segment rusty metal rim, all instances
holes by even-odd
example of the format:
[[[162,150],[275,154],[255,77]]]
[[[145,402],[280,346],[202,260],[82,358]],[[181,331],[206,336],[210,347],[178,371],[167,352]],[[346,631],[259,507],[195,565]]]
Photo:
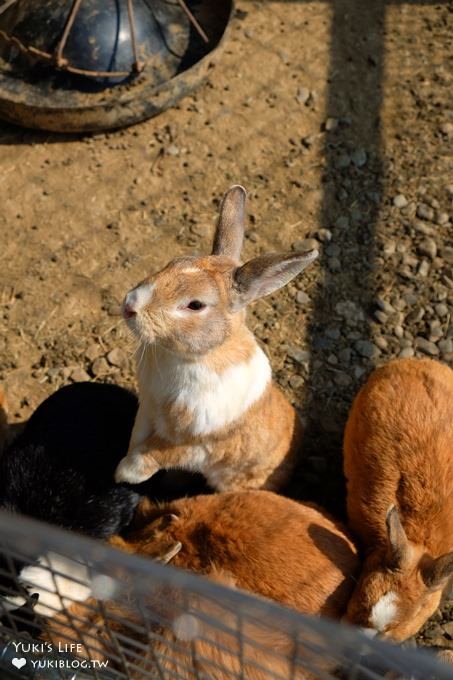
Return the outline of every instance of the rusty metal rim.
[[[57,132],[91,132],[116,129],[137,123],[156,115],[164,110],[173,106],[182,98],[198,87],[206,80],[211,66],[218,60],[229,31],[234,10],[234,0],[230,0],[230,9],[222,36],[216,46],[207,54],[192,66],[164,83],[157,86],[144,82],[131,83],[129,87],[119,86],[109,91],[83,95],[69,91],[65,92],[65,105],[49,104],[48,98],[40,93],[32,84],[23,83],[23,93],[18,94],[8,87],[12,79],[0,74],[0,117],[9,122],[33,129],[41,129]],[[142,81],[146,74],[142,73],[137,79]],[[27,99],[34,100],[34,104],[27,103]],[[80,98],[87,102],[81,105]]]

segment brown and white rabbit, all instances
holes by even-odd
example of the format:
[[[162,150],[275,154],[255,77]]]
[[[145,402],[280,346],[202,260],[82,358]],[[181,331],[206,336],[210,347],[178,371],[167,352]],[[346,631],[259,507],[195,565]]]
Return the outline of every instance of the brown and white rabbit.
[[[253,490],[182,499],[163,505],[153,505],[145,501],[141,503],[134,530],[124,538],[113,537],[109,543],[127,552],[171,562],[175,566],[200,574],[228,586],[249,591],[292,608],[302,613],[339,619],[344,613],[360,566],[355,547],[344,527],[322,511],[269,492]],[[191,594],[189,600],[191,619],[195,617],[197,634],[190,639],[179,636],[172,612],[180,607],[181,594],[171,590],[156,597],[157,583],[152,583],[148,597],[141,597],[141,601],[158,619],[169,622],[147,638],[145,630],[143,642],[150,641],[148,648],[135,663],[142,668],[157,658],[165,674],[176,670],[181,678],[193,678],[193,649],[207,676],[223,680],[240,671],[237,639],[221,630],[230,623],[220,603],[217,611],[212,610],[213,606]],[[134,637],[138,616],[118,603],[104,602],[101,614],[95,600],[88,601],[74,606],[76,610],[52,620],[48,633],[53,642],[76,637],[91,648],[87,656],[102,659],[116,651],[108,628],[123,636]],[[255,628],[245,620],[245,633],[260,646],[246,646],[246,655],[251,663],[244,669],[245,677],[256,680],[278,676],[288,677],[294,646],[289,637],[277,631]],[[219,622],[219,628],[202,624],[210,619]],[[293,677],[311,679],[310,673],[300,672]],[[74,632],[73,626],[80,616],[83,620]],[[236,616],[232,614],[232,629],[237,626]],[[258,671],[254,663],[260,664],[264,670]],[[118,622],[119,614],[126,622]],[[102,618],[109,617],[109,626]],[[217,670],[211,664],[221,665]]]
[[[244,232],[245,189],[236,185],[226,193],[221,206],[212,255],[201,257],[181,257],[174,260],[158,273],[150,276],[127,294],[123,306],[124,317],[141,342],[137,372],[139,388],[139,407],[127,455],[116,469],[116,481],[138,483],[154,475],[159,469],[175,467],[203,473],[212,487],[220,491],[260,488],[276,490],[286,482],[293,468],[301,442],[301,424],[295,410],[272,381],[269,361],[245,323],[245,305],[281,288],[317,258],[317,251],[262,255],[240,266],[239,262]]]
[[[354,401],[346,427],[344,442],[344,467],[347,480],[347,503],[350,526],[360,538],[366,551],[366,559],[362,575],[349,605],[346,620],[388,638],[401,641],[415,634],[436,609],[453,573],[453,370],[433,360],[408,359],[394,361],[374,371]]]

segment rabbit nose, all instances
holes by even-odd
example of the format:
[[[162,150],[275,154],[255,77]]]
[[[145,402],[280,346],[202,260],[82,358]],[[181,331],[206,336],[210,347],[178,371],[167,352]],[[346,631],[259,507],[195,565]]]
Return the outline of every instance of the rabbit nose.
[[[123,314],[125,318],[125,319],[129,319],[135,316],[136,315],[136,311],[131,303],[126,303],[123,308]]]

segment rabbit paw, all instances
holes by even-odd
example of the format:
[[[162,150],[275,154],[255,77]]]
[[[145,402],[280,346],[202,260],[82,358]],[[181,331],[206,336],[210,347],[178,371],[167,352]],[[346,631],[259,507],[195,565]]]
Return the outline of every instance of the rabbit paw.
[[[115,474],[115,483],[126,482],[133,484],[138,484],[148,479],[152,476],[159,470],[159,466],[152,457],[137,452],[129,454],[121,460],[116,469]]]

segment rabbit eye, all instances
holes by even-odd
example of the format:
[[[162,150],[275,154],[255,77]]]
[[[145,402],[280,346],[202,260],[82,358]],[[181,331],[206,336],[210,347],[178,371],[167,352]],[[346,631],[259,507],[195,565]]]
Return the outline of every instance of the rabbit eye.
[[[206,305],[202,302],[198,300],[192,300],[187,306],[187,308],[194,311],[198,311],[206,307]]]

